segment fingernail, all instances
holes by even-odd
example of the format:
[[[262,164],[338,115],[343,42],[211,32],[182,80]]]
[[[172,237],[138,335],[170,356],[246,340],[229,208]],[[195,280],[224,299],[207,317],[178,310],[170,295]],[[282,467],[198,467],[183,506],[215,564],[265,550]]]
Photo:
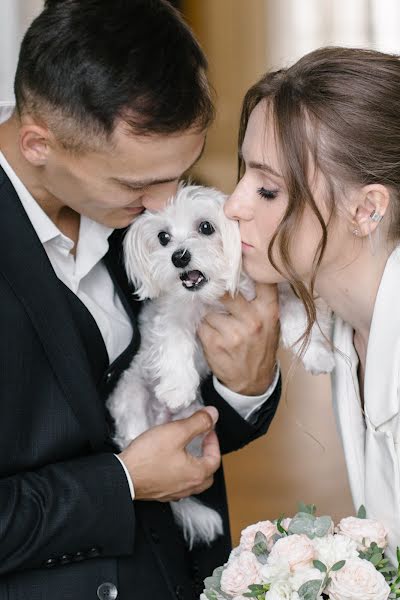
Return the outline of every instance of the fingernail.
[[[206,406],[205,405],[204,410],[208,412],[212,419],[214,424],[216,423],[219,417],[219,414],[217,409],[213,406]]]

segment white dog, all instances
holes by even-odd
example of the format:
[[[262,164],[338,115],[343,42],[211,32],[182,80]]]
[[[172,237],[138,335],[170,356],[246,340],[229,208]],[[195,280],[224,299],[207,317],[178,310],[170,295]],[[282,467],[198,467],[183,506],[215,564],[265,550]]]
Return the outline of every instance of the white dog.
[[[224,310],[218,299],[227,291],[233,295],[239,290],[250,300],[254,295],[254,284],[241,271],[241,246],[238,224],[225,216],[223,208],[225,196],[214,189],[197,186],[181,187],[176,195],[160,213],[147,211],[137,218],[129,228],[124,241],[125,265],[139,299],[150,299],[145,304],[140,315],[141,346],[130,366],[123,374],[107,404],[116,426],[115,441],[122,450],[135,438],[150,427],[173,420],[187,417],[203,406],[199,391],[200,381],[210,372],[195,331],[206,312],[216,309]],[[216,511],[191,497],[170,503],[175,517],[182,529],[189,547],[198,541],[209,543],[222,533],[222,519]],[[298,325],[300,320],[300,336],[306,326],[303,305],[285,288],[284,292],[292,315],[296,310],[296,335],[286,340],[286,344],[296,342]],[[202,439],[196,438],[188,450],[200,456]],[[318,328],[313,334],[318,344],[327,346]],[[313,346],[312,342],[305,355]]]

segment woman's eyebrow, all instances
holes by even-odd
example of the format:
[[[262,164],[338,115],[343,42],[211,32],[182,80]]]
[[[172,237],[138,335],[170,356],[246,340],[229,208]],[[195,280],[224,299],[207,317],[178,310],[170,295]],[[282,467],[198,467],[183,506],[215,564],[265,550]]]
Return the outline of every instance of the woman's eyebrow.
[[[248,161],[250,162],[246,163],[248,167],[265,171],[274,176],[278,178],[282,178],[282,175],[275,171],[272,167],[265,163],[261,163],[256,161]],[[244,160],[243,154],[241,150],[239,150],[239,159]]]

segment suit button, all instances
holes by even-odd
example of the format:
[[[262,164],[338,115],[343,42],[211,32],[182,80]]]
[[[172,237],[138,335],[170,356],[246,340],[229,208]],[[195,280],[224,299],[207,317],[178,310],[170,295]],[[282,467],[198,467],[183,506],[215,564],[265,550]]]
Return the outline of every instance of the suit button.
[[[103,583],[98,587],[97,592],[97,597],[101,600],[114,600],[116,599],[118,595],[118,591],[116,587],[113,583]]]
[[[95,558],[99,556],[100,554],[100,552],[99,548],[95,547],[92,547],[87,553],[87,557],[90,558]]]
[[[63,565],[71,562],[71,556],[67,555],[60,556],[59,563]]]
[[[85,558],[85,556],[83,552],[78,551],[78,552],[73,555],[72,559],[74,562],[78,562],[84,560]]]
[[[184,590],[182,586],[181,585],[177,585],[175,589],[175,593],[178,599],[179,600],[183,600],[183,594]]]
[[[53,558],[49,558],[44,564],[44,566],[48,568],[53,567],[57,564],[57,560]]]
[[[107,383],[111,382],[111,379],[112,381],[114,375],[114,371],[113,370],[109,372],[108,372],[106,376],[106,379]]]
[[[151,537],[154,542],[158,544],[159,542],[160,544],[160,538],[158,534],[152,529],[151,528],[150,533]]]

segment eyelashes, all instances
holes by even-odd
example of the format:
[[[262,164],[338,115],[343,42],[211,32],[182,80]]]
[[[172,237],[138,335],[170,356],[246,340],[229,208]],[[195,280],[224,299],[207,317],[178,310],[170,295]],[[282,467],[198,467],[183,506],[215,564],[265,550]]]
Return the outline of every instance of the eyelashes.
[[[267,200],[272,200],[276,198],[278,194],[278,190],[270,190],[263,187],[261,187],[257,189],[257,193],[263,198]]]

